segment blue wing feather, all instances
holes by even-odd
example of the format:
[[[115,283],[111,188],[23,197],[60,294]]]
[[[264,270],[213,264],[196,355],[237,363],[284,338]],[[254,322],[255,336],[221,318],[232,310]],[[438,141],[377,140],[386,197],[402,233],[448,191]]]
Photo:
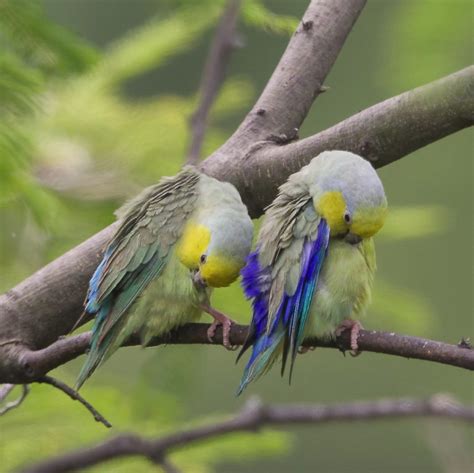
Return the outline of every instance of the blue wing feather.
[[[198,184],[202,176],[194,168],[188,167],[172,178],[164,178],[157,184],[149,187],[119,210],[118,214],[121,222],[107,248],[102,260],[91,278],[85,304],[85,313],[95,314],[90,350],[77,382],[79,386],[90,376],[97,366],[115,350],[132,329],[127,311],[150,282],[159,275],[169,260],[172,248],[179,238],[188,218],[195,209],[199,193]]]
[[[88,313],[96,314],[92,331],[92,337],[87,359],[80,372],[76,384],[77,390],[108,355],[109,350],[121,332],[120,317],[131,305],[142,291],[159,272],[165,263],[155,254],[153,258],[132,272],[126,274],[115,289],[102,300],[99,300],[99,285],[110,257],[113,252],[113,248],[109,248],[106,252],[90,281],[90,288],[87,298],[85,308]]]
[[[321,219],[319,223],[315,240],[308,237],[305,240],[301,257],[300,268],[300,274],[296,291],[292,296],[285,293],[273,320],[272,326],[267,330],[269,301],[271,282],[271,267],[262,268],[258,259],[258,249],[250,255],[246,266],[242,272],[242,282],[246,296],[252,299],[253,309],[253,316],[249,331],[249,335],[239,356],[240,357],[249,346],[253,346],[253,350],[244,372],[238,392],[239,395],[251,381],[257,378],[270,367],[278,353],[277,351],[283,340],[283,350],[282,375],[288,355],[291,354],[290,380],[293,366],[298,348],[303,341],[304,331],[320,271],[325,258],[329,241],[329,226],[325,220]]]
[[[245,342],[237,358],[237,362],[248,348],[259,339],[261,338],[266,328],[268,317],[268,302],[271,285],[271,272],[270,268],[261,266],[259,260],[259,251],[257,247],[256,251],[249,254],[246,264],[241,272],[244,293],[248,299],[252,299],[253,315],[251,323],[249,327],[249,333]]]
[[[85,311],[88,313],[93,314],[97,313],[100,309],[100,305],[98,300],[100,283],[102,277],[105,269],[114,250],[113,246],[109,246],[105,252],[102,260],[96,269],[89,283],[89,289],[86,300],[85,305]]]

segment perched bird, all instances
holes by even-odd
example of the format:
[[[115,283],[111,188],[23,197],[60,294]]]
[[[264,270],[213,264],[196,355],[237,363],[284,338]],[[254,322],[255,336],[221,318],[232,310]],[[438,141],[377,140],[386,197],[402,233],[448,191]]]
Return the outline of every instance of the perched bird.
[[[238,358],[252,345],[252,353],[245,369],[238,393],[242,392],[248,384],[267,371],[278,358],[282,357],[281,372],[283,376],[288,356],[290,359],[290,379],[296,355],[304,338],[308,336],[333,337],[336,330],[351,329],[351,348],[356,351],[360,324],[354,319],[362,315],[370,302],[372,282],[376,265],[373,237],[383,226],[387,210],[387,203],[382,183],[371,165],[361,157],[347,151],[328,151],[320,154],[282,185],[274,202],[267,208],[255,251],[249,255],[247,264],[242,271],[242,282],[246,296],[252,300],[253,314],[248,337]]]
[[[203,310],[215,318],[207,334],[212,340],[217,324],[223,324],[224,345],[229,346],[230,319],[210,306],[211,288],[227,286],[237,278],[251,248],[253,225],[239,194],[233,186],[205,175],[189,166],[173,177],[165,177],[157,184],[148,188],[116,212],[121,223],[109,243],[102,260],[91,278],[85,304],[85,312],[95,315],[90,349],[77,381],[78,388],[132,333],[139,332],[144,346],[154,337],[165,333],[179,326],[199,318]]]

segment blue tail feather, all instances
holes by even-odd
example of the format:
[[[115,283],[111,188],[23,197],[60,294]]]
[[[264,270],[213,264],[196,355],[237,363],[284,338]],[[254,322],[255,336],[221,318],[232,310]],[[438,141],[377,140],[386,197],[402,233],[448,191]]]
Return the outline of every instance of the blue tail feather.
[[[258,249],[249,256],[246,267],[242,271],[244,292],[248,298],[252,299],[253,311],[253,316],[249,331],[249,335],[238,357],[252,345],[252,353],[246,366],[238,391],[239,395],[250,382],[256,379],[270,367],[276,359],[277,349],[282,346],[282,374],[284,373],[287,357],[291,352],[290,369],[290,382],[298,347],[303,342],[304,331],[320,271],[325,258],[329,241],[329,227],[325,220],[321,219],[318,228],[317,235],[314,241],[308,237],[304,243],[300,266],[300,275],[296,291],[292,296],[285,293],[273,319],[272,327],[267,328],[269,313],[269,297],[271,286],[271,267],[262,268],[259,261]]]

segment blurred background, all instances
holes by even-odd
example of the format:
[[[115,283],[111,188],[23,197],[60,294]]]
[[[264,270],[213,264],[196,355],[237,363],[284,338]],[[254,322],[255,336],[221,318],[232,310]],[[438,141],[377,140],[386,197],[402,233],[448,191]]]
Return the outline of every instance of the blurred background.
[[[113,221],[113,210],[143,187],[179,170],[189,143],[188,119],[196,107],[199,81],[213,31],[223,7],[223,1],[161,0],[2,0],[0,8],[0,291],[4,291]],[[216,347],[180,346],[145,349],[122,348],[84,387],[82,394],[113,423],[112,433],[131,431],[155,437],[183,426],[210,421],[237,410],[249,396],[258,395],[266,402],[333,402],[399,396],[423,396],[448,391],[464,402],[472,401],[474,384],[469,374],[457,368],[367,353],[353,360],[334,350],[319,349],[298,359],[291,387],[275,370],[237,399],[234,395],[243,365],[235,367],[235,354]],[[472,170],[473,132],[466,130],[433,144],[380,170],[391,208],[389,221],[377,240],[379,268],[373,305],[364,325],[368,328],[400,332],[454,343],[473,334],[472,263]],[[473,431],[455,422],[427,420],[393,420],[268,431],[258,435],[238,435],[202,444],[172,454],[170,459],[185,472],[401,472],[458,472],[473,471]],[[461,69],[471,63],[473,3],[468,0],[373,0],[367,4],[326,82],[331,89],[317,100],[300,133],[302,137],[323,129],[379,101]],[[204,157],[222,144],[243,118],[269,78],[308,2],[304,0],[245,0],[238,28],[243,47],[234,51],[227,80],[213,108],[203,151]],[[50,386],[34,385],[22,406],[0,418],[0,471],[10,471],[17,466],[110,436],[84,409]],[[242,323],[250,319],[249,307],[237,285],[215,292],[214,303]],[[90,472],[152,472],[157,468],[140,459],[127,459],[101,465]],[[83,360],[79,359],[55,371],[53,375],[72,384]]]

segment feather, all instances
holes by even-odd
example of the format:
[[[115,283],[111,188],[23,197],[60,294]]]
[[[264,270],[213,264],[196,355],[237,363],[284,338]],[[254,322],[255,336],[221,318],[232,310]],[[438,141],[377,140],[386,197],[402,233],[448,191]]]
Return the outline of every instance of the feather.
[[[338,325],[346,318],[360,315],[368,305],[375,266],[375,254],[371,237],[383,226],[387,203],[382,183],[370,163],[355,154],[344,151],[335,150],[322,153],[299,171],[291,175],[279,189],[278,195],[268,208],[259,235],[256,254],[248,263],[243,273],[243,283],[247,296],[253,300],[254,312],[247,341],[240,355],[251,346],[252,352],[241,381],[239,393],[253,380],[265,373],[281,355],[282,359],[282,376],[288,363],[290,383],[297,351],[305,335],[331,336]],[[349,231],[363,239],[358,246],[351,245],[344,237]],[[264,286],[258,284],[260,274],[265,274],[271,281]]]
[[[158,184],[147,189],[116,213],[121,217],[121,224],[109,244],[100,263],[91,279],[85,305],[86,312],[96,315],[88,357],[80,373],[77,383],[78,388],[92,373],[120,344],[130,333],[122,330],[127,324],[127,311],[152,280],[160,275],[167,263],[172,249],[181,234],[190,214],[195,208],[198,192],[199,173],[191,168],[186,168],[175,177],[162,179]]]
[[[241,350],[238,355],[236,363],[245,352],[255,341],[261,337],[265,330],[267,324],[268,314],[268,296],[271,285],[271,273],[269,268],[262,268],[259,262],[259,254],[258,250],[249,254],[245,267],[241,270],[243,290],[248,299],[252,299],[253,313],[252,321],[249,328],[249,332]]]
[[[273,363],[281,354],[283,358],[282,367],[282,376],[284,372],[287,358],[291,353],[290,381],[297,350],[303,339],[305,326],[319,274],[325,257],[329,242],[329,227],[324,219],[319,219],[316,238],[314,242],[309,235],[304,240],[300,257],[298,280],[295,291],[290,294],[285,292],[280,300],[279,307],[274,315],[270,320],[269,307],[269,299],[272,288],[271,267],[262,267],[259,263],[259,249],[250,255],[246,266],[242,271],[244,291],[247,297],[252,299],[253,309],[253,316],[247,339],[237,359],[253,344],[252,353],[246,367],[238,391],[239,395],[249,383],[259,377],[270,368]]]

